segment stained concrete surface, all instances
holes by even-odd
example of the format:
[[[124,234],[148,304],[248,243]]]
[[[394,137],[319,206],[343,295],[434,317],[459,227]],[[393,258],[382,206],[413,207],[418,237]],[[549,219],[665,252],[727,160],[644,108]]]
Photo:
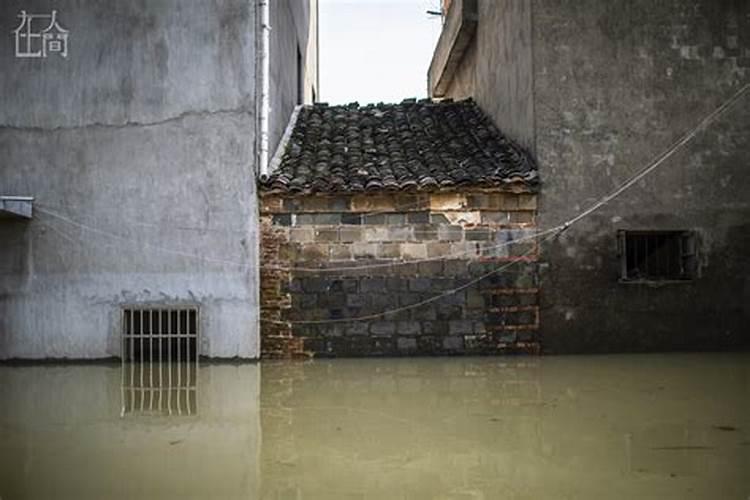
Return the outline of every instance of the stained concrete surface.
[[[750,347],[750,308],[747,300],[750,203],[750,92],[643,180],[542,249],[549,266],[542,280],[542,323],[543,345],[547,352],[634,351],[688,349],[737,349]],[[750,81],[750,3],[731,1],[688,0],[655,4],[649,1],[581,2],[574,4],[540,1],[533,3],[533,55],[537,161],[544,184],[540,198],[540,227],[551,227],[573,217],[641,170]],[[699,238],[700,275],[690,283],[656,286],[619,284],[620,259],[617,244],[617,230],[675,230],[694,230]]]
[[[318,41],[318,0],[303,1],[289,0],[277,0],[269,3],[271,29],[270,38],[270,49],[272,64],[271,72],[270,103],[272,111],[269,133],[269,157],[273,156],[283,135],[295,106],[299,104],[308,104],[313,102],[313,94],[320,96],[318,72],[318,55],[317,51]],[[303,65],[298,69],[298,54],[302,59]]]
[[[90,0],[56,5],[58,22],[70,32],[67,59],[52,54],[46,59],[15,59],[10,35],[0,55],[0,192],[35,196],[35,219],[25,224],[0,222],[0,358],[89,358],[119,355],[119,313],[121,305],[136,303],[193,303],[201,306],[202,354],[221,357],[256,357],[258,353],[257,292],[257,210],[254,184],[256,122],[255,105],[256,11],[252,3],[238,0],[210,3],[200,1],[114,2]],[[45,2],[12,0],[0,6],[0,31],[9,33],[18,26],[17,14],[23,9],[32,14],[49,13],[51,6]]]
[[[572,219],[642,170],[750,81],[750,2],[731,0],[684,0],[661,2],[623,0],[567,2],[544,0],[525,2],[480,0],[476,39],[454,81],[456,97],[472,95],[503,132],[535,153],[541,181],[538,227],[548,229]],[[750,169],[750,91],[743,98],[654,171],[619,196],[542,247],[541,316],[542,347],[546,353],[742,349],[750,348],[750,272],[747,256],[750,251]],[[689,283],[649,283],[637,285],[620,283],[621,262],[617,231],[694,231],[698,242],[699,274]]]

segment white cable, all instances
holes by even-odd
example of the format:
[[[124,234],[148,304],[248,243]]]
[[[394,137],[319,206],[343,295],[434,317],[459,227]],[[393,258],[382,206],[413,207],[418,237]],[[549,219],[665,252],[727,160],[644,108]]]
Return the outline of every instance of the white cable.
[[[750,84],[746,84],[728,100],[707,116],[696,126],[655,159],[652,163],[612,192],[602,198],[588,209],[561,225],[548,231],[561,233],[573,224],[595,211],[618,196],[631,186],[654,170],[676,151],[690,141],[701,129],[709,124],[735,103],[750,86]],[[377,318],[422,306],[458,292],[484,279],[513,265],[516,261],[512,261],[455,289],[447,291],[418,303],[376,314],[353,318],[347,318],[328,320],[288,321],[261,319],[261,321],[287,325],[304,324],[323,324],[347,322],[364,321]],[[554,233],[543,241],[555,236]],[[544,234],[544,230],[537,234]]]
[[[139,246],[143,246],[174,255],[244,268],[253,267],[240,262],[201,256],[164,247],[145,242],[140,242],[84,224],[78,222],[65,216],[37,206],[37,211],[59,219],[82,229],[130,243]],[[331,268],[288,267],[282,266],[261,265],[261,269],[302,272],[334,272],[373,269],[416,264],[460,257],[470,253],[474,253],[477,249],[470,249],[434,257],[418,259],[352,266],[343,266]],[[552,228],[498,244],[484,247],[479,251],[484,252],[498,249],[507,246],[532,240],[558,230],[563,226],[557,226]]]
[[[626,190],[658,167],[679,149],[693,139],[695,135],[721,115],[738,100],[750,87],[750,82],[741,88],[731,97],[711,113],[705,117],[692,129],[672,144],[669,148],[659,155],[645,168],[639,173],[631,178],[609,194],[605,196],[589,208],[563,224],[566,228],[597,210],[602,206],[610,202]]]
[[[148,247],[166,253],[189,258],[193,258],[210,262],[246,267],[246,264],[240,264],[234,261],[201,256],[167,248],[151,244],[147,242],[137,241],[112,233],[98,229],[94,227],[83,224],[64,216],[37,206],[34,211],[46,214],[66,222],[81,229],[93,232],[93,233],[127,242],[135,245]]]
[[[641,179],[654,170],[679,149],[686,144],[703,128],[711,123],[739,100],[742,95],[750,88],[750,83],[740,88],[736,93],[711,113],[702,119],[694,128],[679,139],[640,172],[628,180],[616,189],[573,218],[562,224],[521,238],[493,246],[485,247],[486,251],[536,238],[565,229],[597,210],[617,197]],[[179,256],[247,268],[246,264],[228,260],[211,258],[174,250],[144,242],[139,243],[127,238],[77,222],[70,218],[42,208],[37,204],[37,210],[79,227],[101,235],[115,238]],[[446,259],[470,253],[475,250],[468,250],[462,252],[430,258],[391,262],[358,266],[346,266],[326,268],[289,267],[281,266],[271,266],[261,265],[261,268],[293,272],[335,272],[399,266]]]
[[[344,323],[353,322],[366,321],[420,307],[427,304],[434,302],[463,290],[483,280],[492,275],[500,272],[519,262],[520,260],[511,261],[468,282],[460,286],[416,303],[378,313],[352,318],[346,318],[323,320],[312,320],[290,321],[265,319],[261,317],[261,322],[288,325],[319,324]],[[556,234],[550,234],[544,239],[540,241],[540,243],[552,238]],[[532,250],[521,256],[528,256]],[[561,231],[561,228],[555,230]]]

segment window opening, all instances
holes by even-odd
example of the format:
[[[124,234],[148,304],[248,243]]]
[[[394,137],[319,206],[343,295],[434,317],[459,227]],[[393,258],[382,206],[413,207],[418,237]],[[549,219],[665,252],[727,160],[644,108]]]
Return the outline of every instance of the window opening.
[[[195,415],[197,408],[197,392],[199,320],[199,308],[194,306],[176,307],[125,307],[122,311],[122,415]]]
[[[695,233],[691,231],[620,231],[619,238],[621,257],[621,278],[626,281],[692,280],[695,276],[697,264]]]

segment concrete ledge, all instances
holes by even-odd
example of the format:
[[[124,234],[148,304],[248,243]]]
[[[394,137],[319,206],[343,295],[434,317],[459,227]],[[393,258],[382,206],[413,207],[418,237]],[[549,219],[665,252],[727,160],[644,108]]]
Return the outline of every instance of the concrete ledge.
[[[428,88],[431,97],[443,97],[451,82],[458,66],[476,31],[478,20],[478,13],[477,0],[454,0],[450,5],[443,28],[436,46],[428,72]]]
[[[19,196],[4,196],[0,195],[0,218],[20,218],[31,219],[33,211],[33,197]]]

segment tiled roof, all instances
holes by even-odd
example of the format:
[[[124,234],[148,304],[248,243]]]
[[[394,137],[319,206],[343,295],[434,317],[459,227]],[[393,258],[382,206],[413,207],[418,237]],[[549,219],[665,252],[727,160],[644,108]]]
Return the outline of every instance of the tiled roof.
[[[534,185],[537,180],[536,166],[528,153],[503,136],[473,101],[447,102],[417,101],[410,99],[398,104],[328,106],[324,104],[304,106],[299,112],[278,168],[259,183],[262,190],[298,193],[332,193],[395,190],[434,190],[459,186],[494,187],[516,182]]]

